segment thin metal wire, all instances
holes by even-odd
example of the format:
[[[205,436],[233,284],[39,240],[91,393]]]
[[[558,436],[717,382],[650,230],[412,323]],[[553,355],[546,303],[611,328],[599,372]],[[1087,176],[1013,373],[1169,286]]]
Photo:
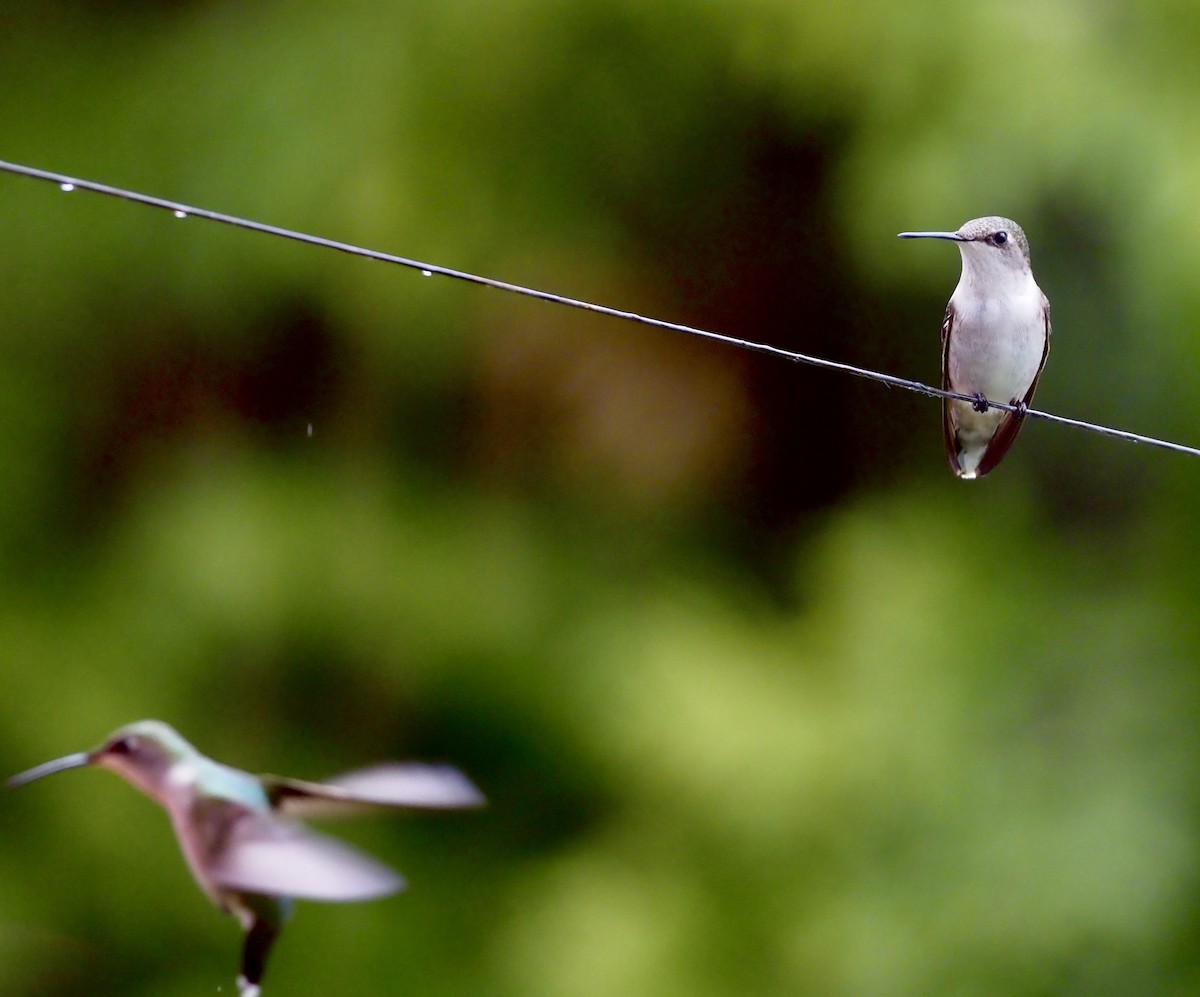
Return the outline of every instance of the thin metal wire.
[[[341,242],[164,199],[121,188],[0,160],[0,171],[57,184],[65,191],[88,191],[172,212],[178,218],[198,218],[413,269],[427,276],[439,275],[568,307],[579,309],[650,327],[687,334],[739,348],[825,369],[838,371],[937,398],[976,402],[975,396],[949,391],[907,378],[765,344],[578,299]],[[1102,435],[1192,456],[1200,456],[1199,448],[1030,408],[1025,410],[1026,417],[1066,425]],[[1012,412],[1018,406],[988,399],[989,408]]]

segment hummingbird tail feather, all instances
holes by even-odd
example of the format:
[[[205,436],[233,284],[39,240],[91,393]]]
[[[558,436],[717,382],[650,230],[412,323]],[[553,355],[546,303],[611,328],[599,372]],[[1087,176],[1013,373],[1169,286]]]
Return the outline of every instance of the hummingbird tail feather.
[[[243,947],[241,970],[238,980],[241,997],[257,997],[262,977],[265,971],[267,957],[279,933],[280,924],[269,919],[257,917],[246,934]]]
[[[1017,413],[1009,412],[1000,420],[995,433],[979,462],[977,472],[980,477],[986,474],[996,466],[1004,456],[1015,440],[1024,422],[1024,416]]]

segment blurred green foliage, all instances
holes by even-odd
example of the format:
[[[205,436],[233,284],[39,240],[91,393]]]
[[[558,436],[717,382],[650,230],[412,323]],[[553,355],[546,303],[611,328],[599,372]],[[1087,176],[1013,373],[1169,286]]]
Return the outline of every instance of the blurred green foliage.
[[[452,759],[488,791],[489,811],[337,828],[407,873],[410,893],[368,906],[302,905],[273,956],[266,993],[561,996],[1190,994],[1200,987],[1197,624],[1199,463],[1036,422],[991,478],[961,485],[943,464],[936,403],[872,384],[9,176],[0,178],[0,700],[0,765],[6,773],[94,744],[120,723],[158,716],[228,763],[313,778],[389,756]],[[1040,407],[1195,443],[1199,370],[1200,142],[1194,125],[1200,16],[1193,4],[708,2],[150,3],[80,2],[0,14],[4,158],[926,380],[938,378],[938,323],[959,268],[950,246],[897,244],[893,234],[1000,212],[1023,222],[1057,326]],[[0,812],[0,993],[145,997],[231,992],[238,936],[191,884],[162,814],[105,773],[66,774],[6,798]]]

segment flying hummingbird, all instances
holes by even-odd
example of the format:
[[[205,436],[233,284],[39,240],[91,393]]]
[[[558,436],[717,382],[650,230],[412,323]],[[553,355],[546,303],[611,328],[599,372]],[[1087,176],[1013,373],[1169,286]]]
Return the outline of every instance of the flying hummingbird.
[[[995,215],[967,221],[957,232],[903,232],[900,238],[938,238],[957,242],[962,258],[962,275],[949,301],[942,328],[942,389],[973,396],[974,402],[943,399],[943,429],[949,461],[954,473],[965,480],[981,477],[998,464],[1016,438],[1046,362],[1050,346],[1051,325],[1048,300],[1033,278],[1027,239],[1017,222]],[[1017,406],[1017,412],[989,408],[989,399]]]
[[[293,898],[332,902],[370,900],[402,890],[405,881],[389,867],[336,840],[312,831],[292,817],[348,815],[377,805],[439,809],[481,807],[486,799],[467,777],[451,766],[388,762],[318,783],[249,773],[209,760],[165,722],[146,720],[120,728],[93,751],[73,754],[39,765],[7,780],[13,788],[56,772],[89,765],[110,769],[162,805],[167,812],[188,865],[199,886],[212,902],[238,920],[245,933],[238,987],[242,997],[258,997],[268,953],[291,909]]]

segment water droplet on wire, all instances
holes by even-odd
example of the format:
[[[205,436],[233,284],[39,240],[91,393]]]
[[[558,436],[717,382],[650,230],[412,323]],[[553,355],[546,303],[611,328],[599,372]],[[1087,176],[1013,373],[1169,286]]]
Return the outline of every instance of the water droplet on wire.
[[[70,192],[76,189],[74,183],[65,182],[60,184],[60,189],[64,192]]]
[[[429,270],[423,269],[420,274],[424,277],[433,277],[433,272]]]
[[[188,217],[187,212],[179,209],[178,209],[173,212],[175,218],[180,219],[185,219]]]

